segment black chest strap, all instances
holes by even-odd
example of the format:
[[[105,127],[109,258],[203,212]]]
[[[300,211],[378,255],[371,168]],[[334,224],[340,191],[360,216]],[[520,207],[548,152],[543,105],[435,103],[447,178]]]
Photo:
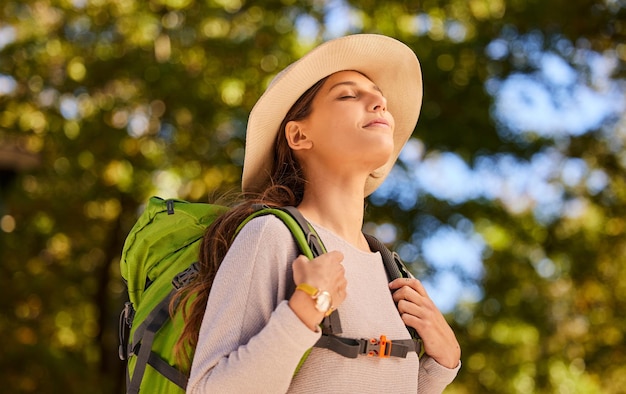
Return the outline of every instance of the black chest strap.
[[[341,355],[348,358],[356,358],[360,355],[383,358],[393,357],[406,358],[408,353],[415,352],[419,355],[421,352],[421,342],[412,339],[398,340],[391,340],[382,335],[380,338],[361,339],[345,338],[333,335],[323,335],[314,346],[328,349]]]

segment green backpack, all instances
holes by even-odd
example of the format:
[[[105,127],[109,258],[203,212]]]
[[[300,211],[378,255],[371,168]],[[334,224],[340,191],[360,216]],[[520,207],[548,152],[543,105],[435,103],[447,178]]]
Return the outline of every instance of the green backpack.
[[[199,246],[205,230],[217,218],[230,208],[218,205],[152,197],[127,237],[122,252],[120,264],[122,276],[127,286],[129,298],[120,314],[119,331],[119,359],[127,361],[126,387],[128,393],[183,393],[189,376],[182,372],[173,354],[174,346],[185,325],[179,313],[172,318],[169,313],[169,306],[172,295],[196,274]],[[337,337],[341,330],[338,313],[334,312],[322,325],[324,336],[316,346],[328,348],[347,357],[356,357],[360,354],[377,354],[382,350],[380,357],[396,356],[405,358],[408,351],[419,351],[419,342],[396,341],[386,348],[394,353],[385,354],[385,340],[354,339]],[[240,225],[239,229],[254,217],[271,214],[281,219],[290,230],[301,253],[311,259],[325,252],[323,245],[312,227],[294,207],[276,208],[260,207]],[[372,249],[380,251],[390,280],[410,275],[398,257],[373,237],[366,235]],[[303,356],[301,365],[308,353]]]

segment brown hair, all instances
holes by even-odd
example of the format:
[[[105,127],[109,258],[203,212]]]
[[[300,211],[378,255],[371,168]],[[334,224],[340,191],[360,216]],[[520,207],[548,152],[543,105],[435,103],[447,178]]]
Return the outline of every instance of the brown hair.
[[[301,167],[289,146],[285,137],[285,127],[289,121],[306,119],[312,111],[312,101],[327,78],[324,78],[316,83],[301,96],[290,109],[280,125],[275,144],[273,169],[270,183],[262,193],[243,195],[243,201],[215,220],[204,234],[199,255],[199,272],[196,278],[177,292],[170,305],[170,314],[181,313],[185,324],[183,331],[175,347],[178,362],[184,370],[188,370],[198,339],[200,327],[204,316],[210,289],[220,264],[232,243],[236,234],[236,230],[242,221],[254,211],[253,205],[262,204],[273,207],[282,206],[298,206],[303,199],[305,180]]]

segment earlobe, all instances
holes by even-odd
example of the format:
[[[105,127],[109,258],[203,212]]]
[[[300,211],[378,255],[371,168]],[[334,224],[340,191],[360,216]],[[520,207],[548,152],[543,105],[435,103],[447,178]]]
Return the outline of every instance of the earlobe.
[[[308,138],[306,133],[298,122],[294,121],[291,121],[286,124],[285,130],[285,134],[288,144],[292,150],[301,150],[310,149],[312,146],[312,141]]]

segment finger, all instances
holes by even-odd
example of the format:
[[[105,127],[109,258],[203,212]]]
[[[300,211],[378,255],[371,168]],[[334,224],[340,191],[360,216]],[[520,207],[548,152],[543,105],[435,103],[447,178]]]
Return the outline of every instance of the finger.
[[[293,260],[292,265],[294,269],[301,268],[302,268],[309,262],[308,258],[304,255],[300,255],[295,259]]]
[[[402,300],[406,300],[410,301],[414,303],[422,303],[428,299],[427,295],[420,294],[417,289],[407,285],[405,285],[395,290],[392,289],[392,297],[396,303]]]
[[[304,269],[305,265],[309,262],[308,258],[304,255],[299,255],[292,263],[293,270],[298,272]]]
[[[389,283],[389,285],[390,289],[395,290],[396,290],[402,287],[407,286],[409,285],[411,278],[397,278]]]
[[[391,290],[397,290],[403,287],[408,287],[414,290],[419,294],[425,297],[428,297],[428,294],[425,289],[422,283],[418,279],[414,278],[398,278],[391,282],[390,282],[389,286]]]
[[[401,300],[405,300],[407,297],[407,287],[409,290],[411,289],[406,286],[401,286],[403,287],[397,288],[395,289],[390,287],[392,292],[392,297],[395,303],[397,303]]]
[[[326,261],[330,263],[333,263],[338,264],[342,262],[344,258],[344,254],[338,251],[331,251],[322,255],[317,258],[321,261]]]
[[[400,312],[401,319],[402,319],[405,324],[406,325],[414,328],[418,326],[421,322],[419,318],[413,314],[406,312]]]
[[[397,307],[398,311],[401,315],[404,314],[408,314],[414,316],[419,317],[423,314],[422,307],[418,304],[412,302],[408,300],[398,300]]]
[[[296,285],[300,283],[304,280],[304,277],[306,269],[306,265],[309,261],[307,257],[303,255],[299,255],[292,263],[293,273],[293,278]]]
[[[293,264],[301,264],[305,263],[309,261],[307,257],[306,256],[301,254],[294,260]]]

